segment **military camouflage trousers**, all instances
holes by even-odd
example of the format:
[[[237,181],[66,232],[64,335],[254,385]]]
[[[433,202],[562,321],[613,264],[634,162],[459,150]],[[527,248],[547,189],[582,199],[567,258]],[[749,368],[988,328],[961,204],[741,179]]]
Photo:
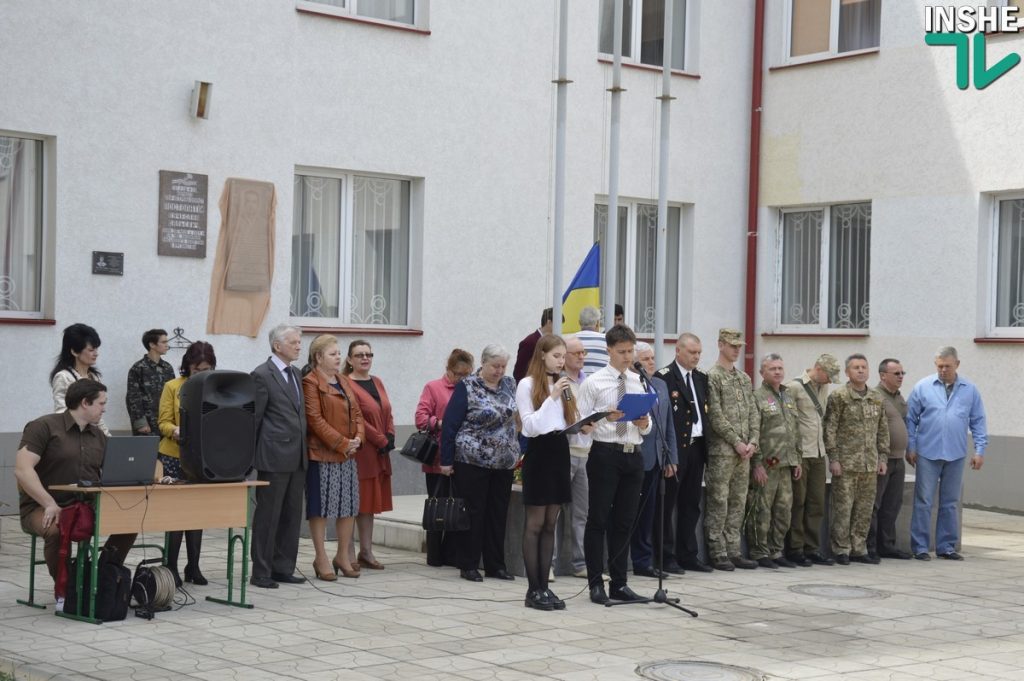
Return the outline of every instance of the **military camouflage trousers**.
[[[749,483],[750,465],[749,459],[743,459],[734,453],[730,455],[709,455],[705,474],[706,494],[704,521],[707,555],[712,562],[742,555],[740,545],[741,531]]]
[[[858,472],[844,471],[841,476],[833,476],[831,486],[831,503],[830,546],[833,554],[862,555],[867,553],[866,541],[870,526],[876,489],[877,474],[873,471],[869,472]]]
[[[747,500],[747,512],[745,524],[749,555],[751,559],[782,557],[785,537],[791,523],[791,512],[793,497],[792,488],[792,467],[779,465],[767,470],[767,482],[763,487],[752,481]]]

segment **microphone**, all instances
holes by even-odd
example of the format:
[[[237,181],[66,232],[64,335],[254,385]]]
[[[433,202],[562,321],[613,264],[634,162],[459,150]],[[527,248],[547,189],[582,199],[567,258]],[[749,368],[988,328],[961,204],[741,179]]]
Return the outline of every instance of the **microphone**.
[[[635,361],[633,367],[647,386],[650,388],[651,384],[651,380],[640,361]]]
[[[565,402],[569,403],[573,401],[572,391],[570,387],[566,387],[563,391],[562,395]],[[564,370],[559,373],[559,379],[564,377],[568,377],[568,374]]]

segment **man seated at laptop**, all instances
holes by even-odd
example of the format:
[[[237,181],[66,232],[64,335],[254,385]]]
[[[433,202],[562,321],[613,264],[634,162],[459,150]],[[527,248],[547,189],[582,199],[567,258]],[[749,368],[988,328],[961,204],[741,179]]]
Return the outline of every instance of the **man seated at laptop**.
[[[15,473],[20,495],[20,516],[23,530],[43,538],[45,561],[51,576],[56,579],[59,556],[60,535],[58,526],[60,510],[77,499],[73,492],[49,492],[50,485],[75,484],[80,480],[99,480],[107,438],[97,425],[103,416],[107,402],[106,386],[95,380],[85,378],[72,383],[66,393],[67,412],[45,415],[30,422],[25,426],[15,463]],[[135,533],[109,536],[105,548],[117,563],[123,563],[136,538]]]

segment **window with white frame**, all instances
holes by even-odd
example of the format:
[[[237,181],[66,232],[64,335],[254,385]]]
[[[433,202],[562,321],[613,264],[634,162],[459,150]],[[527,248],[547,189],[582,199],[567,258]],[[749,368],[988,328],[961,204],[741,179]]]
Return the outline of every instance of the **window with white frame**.
[[[42,140],[0,134],[0,239],[2,246],[0,253],[0,317],[25,316],[42,316],[42,302],[43,268],[44,144]]]
[[[1011,329],[1017,332],[1024,330],[1024,195],[999,199],[996,204],[994,251],[994,274],[995,278],[994,325],[997,329]]]
[[[787,331],[854,330],[869,329],[870,303],[870,257],[871,203],[853,203],[782,211],[779,231],[778,290],[777,323]]]
[[[363,18],[381,22],[399,24],[423,29],[427,29],[427,4],[430,0],[296,0],[296,8],[315,12],[340,16]]]
[[[787,5],[789,12],[788,20],[789,34],[788,57],[790,62],[879,48],[881,0],[789,0]]]
[[[409,307],[411,180],[354,173],[300,172],[295,177],[294,192],[291,287],[291,315],[296,318],[324,320],[341,325],[372,326],[406,326],[409,322]]]
[[[656,328],[655,299],[655,269],[657,246],[658,209],[657,204],[635,201],[621,201],[618,207],[619,216],[616,267],[616,302],[624,305],[626,323],[638,334],[654,335]],[[669,205],[668,209],[666,275],[666,299],[663,329],[668,334],[677,334],[680,316],[680,264],[682,257],[682,207]],[[603,203],[597,203],[594,210],[595,239],[603,244],[607,243],[608,205]],[[602,271],[605,271],[607,250],[601,247]]]
[[[663,66],[665,8],[666,0],[623,0],[622,53],[624,62],[659,66]],[[687,0],[667,0],[673,2],[672,56],[671,68],[682,71],[686,66],[685,59],[687,20]],[[615,0],[601,0],[599,35],[599,52],[610,59],[613,55],[614,17]]]

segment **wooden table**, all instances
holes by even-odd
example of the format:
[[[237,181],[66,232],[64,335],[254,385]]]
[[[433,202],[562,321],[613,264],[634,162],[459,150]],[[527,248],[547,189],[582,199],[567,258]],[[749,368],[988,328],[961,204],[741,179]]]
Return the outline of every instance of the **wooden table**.
[[[102,623],[94,618],[100,535],[177,531],[199,529],[228,529],[227,598],[221,599],[208,596],[206,600],[238,607],[253,608],[245,600],[248,580],[251,503],[250,488],[269,485],[266,481],[243,481],[239,482],[112,487],[80,487],[76,485],[56,485],[49,488],[55,491],[82,493],[92,503],[95,515],[94,532],[91,540],[79,543],[78,571],[73,577],[81,588],[82,582],[83,548],[91,553],[91,588],[88,601],[87,615],[57,614],[66,617],[94,623]],[[241,542],[241,577],[238,600],[234,600],[234,551],[236,542]],[[83,613],[82,603],[77,603],[76,612]],[[76,590],[81,599],[82,588]]]

